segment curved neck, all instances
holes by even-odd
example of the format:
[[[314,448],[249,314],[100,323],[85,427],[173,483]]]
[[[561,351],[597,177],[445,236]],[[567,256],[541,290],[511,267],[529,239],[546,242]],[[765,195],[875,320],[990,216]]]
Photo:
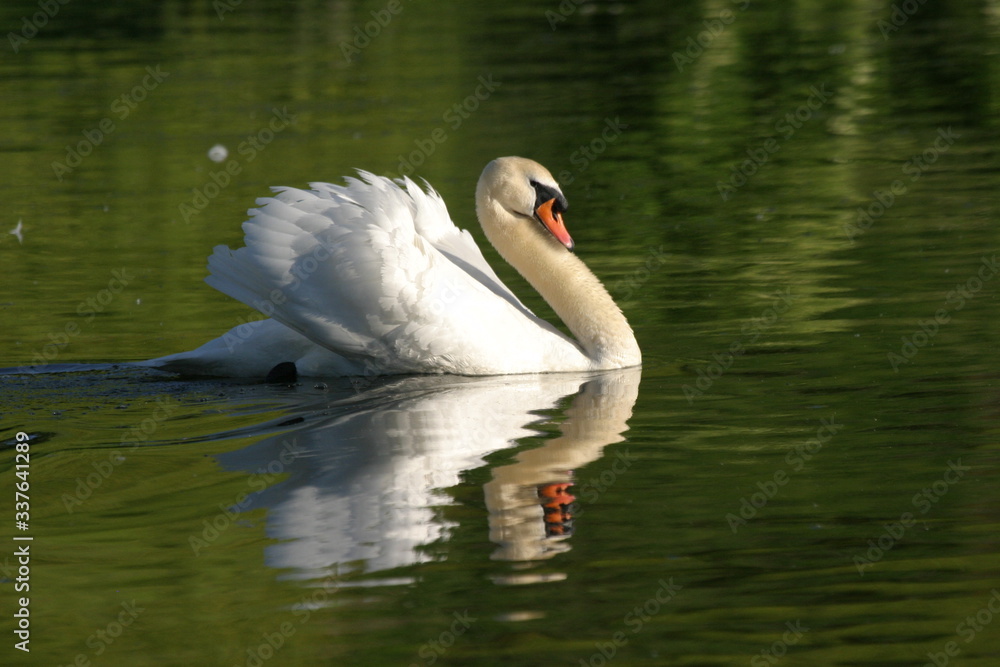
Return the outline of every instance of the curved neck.
[[[480,220],[487,237],[504,259],[514,267],[546,301],[570,330],[596,368],[616,368],[641,364],[641,354],[632,330],[625,317],[604,286],[584,263],[538,225],[515,219],[493,199],[478,207]]]

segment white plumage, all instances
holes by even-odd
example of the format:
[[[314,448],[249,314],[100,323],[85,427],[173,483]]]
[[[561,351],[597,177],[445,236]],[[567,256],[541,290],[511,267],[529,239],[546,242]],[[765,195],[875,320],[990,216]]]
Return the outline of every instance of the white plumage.
[[[361,171],[358,178],[347,178],[344,186],[311,182],[311,190],[274,187],[275,196],[260,199],[243,226],[245,246],[236,250],[218,245],[209,259],[207,283],[271,318],[239,327],[193,351],[155,359],[145,364],[173,372],[234,376],[264,376],[278,362],[294,362],[299,374],[316,376],[365,374],[440,373],[479,375],[582,370],[635,364],[598,365],[583,347],[529,311],[495,275],[469,233],[454,226],[442,198],[430,187],[425,191],[409,179],[393,180]],[[592,277],[584,266],[546,232],[538,220],[513,220],[536,228],[526,231],[532,244],[542,243],[544,252],[561,252]],[[544,169],[525,159],[544,173],[526,175],[518,197],[531,199],[526,212],[534,214],[536,193],[528,184],[542,182],[548,191],[559,188]],[[480,219],[486,204],[480,200]],[[613,309],[623,318],[602,288]]]

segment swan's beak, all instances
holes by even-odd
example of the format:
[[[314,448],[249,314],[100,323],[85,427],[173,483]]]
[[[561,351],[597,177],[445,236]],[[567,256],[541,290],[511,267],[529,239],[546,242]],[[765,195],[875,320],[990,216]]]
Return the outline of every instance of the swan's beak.
[[[535,212],[538,218],[552,235],[569,250],[574,249],[574,242],[566,230],[561,213],[552,210],[557,199],[553,198],[545,202],[538,207]]]

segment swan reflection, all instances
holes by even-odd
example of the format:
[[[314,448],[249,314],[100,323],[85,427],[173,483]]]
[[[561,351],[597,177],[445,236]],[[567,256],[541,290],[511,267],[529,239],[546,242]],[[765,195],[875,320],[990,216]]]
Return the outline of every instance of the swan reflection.
[[[451,376],[419,376],[379,381],[379,385],[346,399],[301,407],[301,419],[292,428],[244,449],[219,456],[223,467],[260,474],[279,472],[287,478],[260,491],[241,509],[268,508],[267,534],[279,542],[267,548],[267,564],[312,580],[334,571],[381,572],[434,559],[429,545],[446,538],[456,525],[440,516],[439,507],[455,503],[445,490],[460,483],[463,472],[482,467],[488,454],[517,444],[518,439],[539,436],[538,423],[548,421],[537,412],[555,410],[558,433],[541,446],[520,452],[512,463],[497,466],[483,489],[495,559],[510,561],[537,561],[569,549],[566,539],[572,531],[573,471],[600,458],[605,446],[622,440],[638,391],[640,368],[599,373],[466,378]],[[516,577],[500,583],[522,583]]]

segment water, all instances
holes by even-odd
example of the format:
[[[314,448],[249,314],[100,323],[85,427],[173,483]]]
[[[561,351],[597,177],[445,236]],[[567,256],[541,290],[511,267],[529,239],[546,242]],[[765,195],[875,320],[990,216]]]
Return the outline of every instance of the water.
[[[30,434],[30,529],[17,531],[10,496],[4,502],[4,535],[31,535],[30,592],[18,592],[14,541],[3,550],[3,664],[660,665],[994,665],[998,651],[997,319],[997,6],[985,2],[884,6],[851,3],[410,3],[67,4],[1,60],[5,212],[0,216],[2,395],[3,487],[13,494],[17,432]],[[533,156],[559,176],[571,205],[566,219],[580,255],[608,285],[635,327],[646,360],[640,374],[506,378],[330,379],[289,388],[217,381],[185,382],[114,365],[192,348],[248,318],[246,308],[203,285],[205,259],[215,244],[239,245],[244,211],[272,185],[339,179],[353,168],[427,178],[444,196],[455,220],[475,233],[474,182],[486,161],[506,153]],[[17,1],[0,8],[0,26],[21,36],[40,5]],[[30,655],[14,650],[17,597],[30,595]],[[537,313],[552,317],[545,304],[488,250],[497,271]],[[227,162],[207,158],[216,143],[228,148]]]

